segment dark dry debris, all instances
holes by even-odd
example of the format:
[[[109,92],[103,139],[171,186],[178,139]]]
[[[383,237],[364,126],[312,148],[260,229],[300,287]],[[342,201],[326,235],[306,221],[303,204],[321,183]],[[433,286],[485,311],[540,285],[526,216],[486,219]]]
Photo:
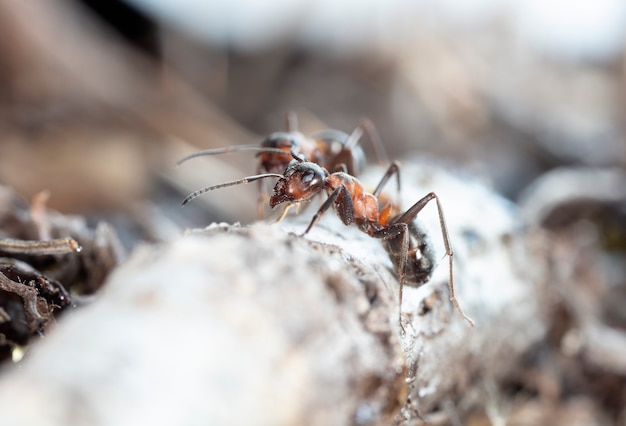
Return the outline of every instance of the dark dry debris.
[[[58,314],[67,308],[74,307],[83,295],[91,294],[99,288],[110,271],[119,263],[122,254],[115,233],[107,225],[99,224],[95,230],[88,227],[84,219],[74,216],[66,216],[46,209],[47,193],[37,194],[31,206],[11,190],[0,186],[0,361],[10,359],[16,346],[27,345],[31,337],[43,335]]]

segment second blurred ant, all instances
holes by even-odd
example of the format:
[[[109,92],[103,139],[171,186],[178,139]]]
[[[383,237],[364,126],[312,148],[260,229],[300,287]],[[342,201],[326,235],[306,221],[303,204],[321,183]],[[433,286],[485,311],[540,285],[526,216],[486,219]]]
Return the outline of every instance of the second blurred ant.
[[[272,177],[279,177],[269,201],[271,209],[282,203],[292,204],[308,201],[321,192],[325,192],[328,196],[311,220],[302,236],[308,233],[328,209],[332,206],[341,221],[346,225],[354,224],[362,231],[371,237],[381,240],[385,249],[389,255],[399,278],[399,310],[402,306],[403,285],[419,287],[429,280],[434,270],[435,264],[431,244],[425,233],[413,222],[417,215],[430,201],[435,200],[446,253],[449,259],[449,287],[450,299],[462,317],[473,327],[473,322],[463,311],[455,296],[453,281],[453,255],[441,204],[437,195],[433,192],[429,193],[404,212],[398,214],[396,207],[390,204],[379,206],[379,195],[388,180],[395,174],[400,187],[399,170],[399,163],[393,162],[389,167],[373,193],[367,193],[360,182],[352,175],[341,171],[329,173],[327,169],[315,163],[304,160],[292,151],[293,160],[283,174],[269,173],[249,177],[201,189],[191,194],[183,201],[183,205],[199,195],[218,188],[247,183],[256,180]],[[400,325],[403,331],[402,323],[400,315]]]
[[[177,165],[199,157],[245,151],[258,151],[257,156],[259,160],[257,168],[257,174],[270,173],[281,174],[289,165],[292,160],[291,151],[298,155],[329,170],[335,171],[340,169],[346,171],[352,175],[359,175],[366,165],[365,154],[359,143],[363,135],[367,134],[374,148],[378,161],[382,164],[388,163],[387,156],[381,139],[372,122],[367,119],[362,119],[358,126],[349,134],[333,129],[328,129],[306,136],[298,130],[297,116],[294,112],[286,114],[286,122],[287,132],[276,132],[269,135],[258,145],[241,145],[222,148],[210,149],[191,154],[178,161]],[[259,185],[258,216],[263,217],[263,206],[267,199],[267,192],[260,181]],[[285,209],[280,218],[284,216],[289,209]]]

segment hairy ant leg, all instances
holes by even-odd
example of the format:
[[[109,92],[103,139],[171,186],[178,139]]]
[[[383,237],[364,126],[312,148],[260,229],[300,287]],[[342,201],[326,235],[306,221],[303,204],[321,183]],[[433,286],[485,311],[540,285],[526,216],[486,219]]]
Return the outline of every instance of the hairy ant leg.
[[[410,238],[409,228],[407,223],[400,222],[390,224],[381,229],[365,229],[369,236],[384,241],[394,240],[399,237],[401,238],[399,254],[399,264],[396,266],[399,279],[398,302],[398,318],[400,327],[403,333],[405,332],[404,326],[402,324],[402,314],[403,288],[405,283],[408,260],[408,256],[410,247]]]
[[[473,327],[475,322],[467,316],[464,312],[455,296],[453,276],[453,252],[449,240],[449,236],[441,204],[439,198],[434,192],[430,192],[416,203],[404,213],[391,220],[391,224],[403,223],[407,225],[413,221],[417,215],[430,201],[435,200],[438,213],[439,221],[444,244],[445,250],[449,260],[449,279],[448,283],[450,299],[461,316]],[[402,244],[404,247],[404,240]],[[408,255],[408,249],[406,254]]]
[[[259,194],[257,198],[257,219],[260,220],[264,219],[265,213],[265,209],[264,207],[267,202],[269,198],[268,194],[264,190],[264,185],[262,181],[259,181],[258,190]],[[287,209],[286,209],[277,220],[278,223],[284,218],[287,213]]]
[[[343,193],[342,202],[335,207],[342,210],[337,210],[337,214],[345,225],[350,225],[354,220],[354,214],[353,201],[351,196],[345,185],[342,184],[333,191],[318,210],[311,220],[307,228],[300,236],[306,235],[310,230],[321,218],[326,211],[337,201],[339,196]]]
[[[399,194],[401,188],[400,169],[400,165],[398,161],[393,161],[389,166],[373,193],[374,197],[378,197],[382,191],[384,187],[390,178],[395,174],[397,183],[397,190]]]
[[[397,186],[397,196],[396,200],[399,200],[400,190],[401,190],[400,169],[400,163],[394,160],[389,166],[372,195],[378,200],[380,209],[379,213],[378,222],[380,225],[385,226],[389,223],[390,218],[394,216],[399,209],[398,205],[391,200],[385,200],[386,197],[381,196],[382,190],[392,176],[396,174]]]
[[[386,225],[389,219],[399,207],[392,201],[383,202],[384,197],[381,196],[381,192],[391,177],[395,174],[397,183],[397,196],[396,200],[399,200],[401,188],[400,169],[400,163],[394,160],[389,166],[373,193],[373,196],[379,200],[379,204],[384,205],[379,215],[379,223],[382,225]]]
[[[388,164],[389,162],[386,152],[384,148],[384,144],[380,135],[372,121],[366,118],[364,118],[349,136],[345,144],[345,149],[350,150],[358,144],[363,134],[367,134],[370,141],[374,149],[374,152],[378,160],[379,164]]]

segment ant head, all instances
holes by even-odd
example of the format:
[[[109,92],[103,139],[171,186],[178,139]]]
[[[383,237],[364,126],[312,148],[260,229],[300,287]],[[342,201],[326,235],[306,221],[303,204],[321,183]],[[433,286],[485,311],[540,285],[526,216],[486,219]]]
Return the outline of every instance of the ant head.
[[[294,161],[287,169],[282,177],[276,184],[272,195],[270,199],[270,205],[273,209],[275,206],[284,202],[294,202],[307,201],[324,189],[326,177],[329,175],[327,170],[320,166],[314,163],[305,161]]]
[[[284,150],[288,152],[293,148],[299,145],[298,139],[296,134],[292,133],[280,132],[275,132],[266,137],[261,143],[261,147],[266,148],[272,148]]]
[[[283,172],[292,160],[291,152],[295,151],[299,151],[299,143],[296,135],[289,133],[281,132],[277,132],[268,136],[261,144],[261,149],[266,149],[269,151],[262,151],[257,154],[262,170],[278,174]]]

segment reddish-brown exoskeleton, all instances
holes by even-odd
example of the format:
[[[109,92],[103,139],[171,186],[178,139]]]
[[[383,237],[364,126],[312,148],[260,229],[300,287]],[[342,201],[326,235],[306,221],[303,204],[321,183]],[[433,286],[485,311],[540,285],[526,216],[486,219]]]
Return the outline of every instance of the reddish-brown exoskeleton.
[[[463,318],[473,327],[473,321],[464,313],[455,296],[453,281],[453,255],[441,204],[436,194],[432,192],[426,195],[403,213],[397,214],[395,207],[390,204],[380,207],[378,197],[385,184],[395,174],[399,185],[399,163],[393,162],[389,167],[373,193],[367,193],[360,182],[352,175],[341,171],[329,173],[327,169],[315,163],[303,160],[292,151],[293,160],[282,175],[271,173],[254,176],[205,188],[191,194],[185,199],[184,204],[201,194],[218,188],[245,183],[268,177],[279,177],[269,201],[272,208],[284,203],[293,204],[310,200],[319,193],[326,192],[328,197],[313,217],[302,236],[308,233],[331,206],[345,225],[355,224],[359,229],[370,236],[381,240],[394,265],[400,281],[399,292],[399,306],[401,310],[403,289],[404,285],[418,287],[430,280],[435,264],[430,242],[426,234],[414,221],[418,213],[432,200],[436,202],[444,245],[449,261],[449,285],[450,299]]]
[[[194,158],[243,151],[258,151],[257,155],[259,159],[257,167],[257,174],[271,173],[280,174],[285,170],[293,159],[291,153],[293,152],[307,160],[316,163],[329,170],[344,170],[353,175],[359,175],[366,164],[364,152],[359,143],[364,133],[368,135],[379,161],[384,164],[388,162],[382,141],[371,121],[367,119],[363,119],[350,135],[341,131],[332,129],[323,130],[308,136],[298,131],[297,118],[294,113],[286,114],[287,132],[280,132],[272,133],[263,140],[260,145],[242,145],[206,150],[195,153],[185,157],[178,161],[178,165]],[[263,186],[262,181],[259,181],[259,194],[258,209],[259,217],[263,217],[263,206],[267,199],[267,190]],[[285,208],[281,217],[289,210]]]

